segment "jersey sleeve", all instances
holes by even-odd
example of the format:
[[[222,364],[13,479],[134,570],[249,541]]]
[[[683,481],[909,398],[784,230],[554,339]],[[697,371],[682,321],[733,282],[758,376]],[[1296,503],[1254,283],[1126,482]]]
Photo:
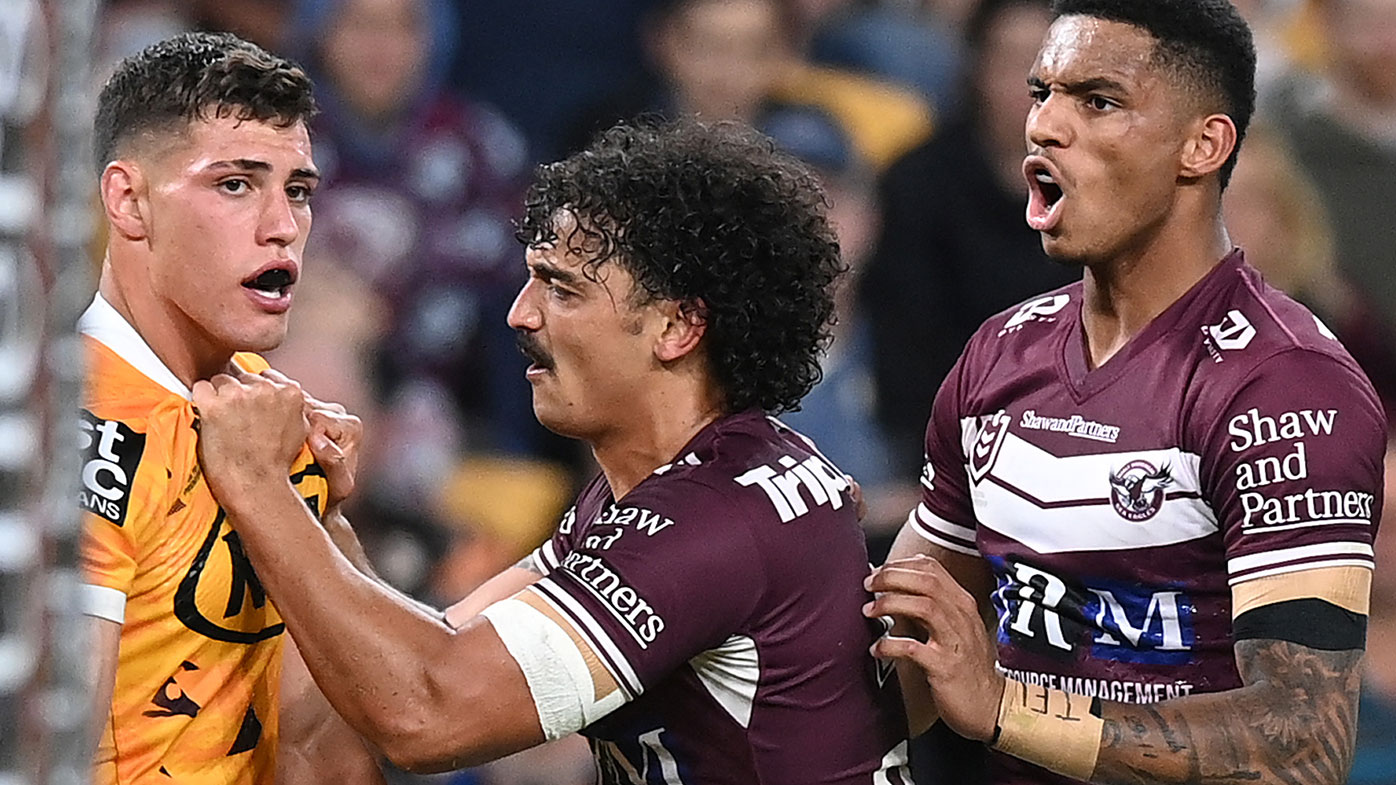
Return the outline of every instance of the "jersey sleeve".
[[[169,472],[159,438],[148,432],[145,423],[101,418],[86,410],[80,412],[82,463],[79,502],[83,514],[80,556],[84,585],[84,613],[120,623],[124,622],[124,609],[137,569],[137,542],[139,533],[161,521],[168,506]]]
[[[924,539],[949,550],[975,556],[979,555],[976,543],[976,524],[969,489],[961,413],[961,394],[966,359],[962,355],[942,384],[935,398],[925,436],[925,461],[920,479],[922,500],[908,518],[907,525]]]
[[[750,617],[766,584],[759,554],[743,509],[720,493],[696,482],[672,481],[659,490],[641,489],[568,538],[564,533],[538,551],[547,575],[528,589],[536,606],[568,630],[588,659],[594,658],[628,701],[697,655],[721,645]]]
[[[1330,355],[1295,348],[1270,358],[1257,367],[1222,411],[1202,449],[1203,490],[1217,516],[1224,540],[1229,580],[1233,587],[1250,580],[1324,567],[1345,566],[1372,568],[1375,530],[1381,513],[1386,422],[1374,390],[1358,369]]]

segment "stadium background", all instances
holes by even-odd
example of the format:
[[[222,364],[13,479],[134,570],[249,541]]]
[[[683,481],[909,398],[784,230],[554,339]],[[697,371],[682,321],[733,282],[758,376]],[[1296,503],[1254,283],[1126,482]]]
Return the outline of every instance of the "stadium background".
[[[92,288],[100,247],[84,134],[95,92],[116,61],[165,36],[188,29],[230,30],[302,62],[313,73],[324,112],[313,125],[316,161],[325,173],[288,342],[269,359],[321,398],[343,402],[364,418],[368,433],[354,522],[381,573],[404,590],[438,605],[459,597],[541,541],[590,468],[584,451],[539,429],[504,315],[524,273],[511,225],[533,164],[563,156],[614,120],[639,113],[735,118],[758,127],[821,172],[853,276],[840,295],[841,324],[820,384],[791,421],[862,482],[871,507],[865,523],[875,560],[914,503],[922,431],[936,385],[982,318],[1074,276],[1046,261],[1022,218],[1022,123],[1029,101],[1023,79],[1049,18],[1043,0],[110,0],[0,0],[0,565],[0,784],[76,782],[74,688],[83,653],[70,611],[72,524],[63,502],[76,468],[62,413],[75,409],[77,374],[66,335]],[[1321,315],[1363,364],[1391,414],[1396,413],[1396,6],[1396,0],[1243,0],[1259,49],[1260,112],[1226,199],[1228,227],[1254,266]],[[1396,783],[1396,570],[1378,568],[1353,783]],[[425,778],[457,785],[580,785],[593,779],[585,745],[573,738],[475,771]],[[957,781],[973,785],[973,757],[943,738],[921,745],[920,761],[949,754],[960,764]],[[1377,544],[1379,564],[1396,556],[1390,532]]]

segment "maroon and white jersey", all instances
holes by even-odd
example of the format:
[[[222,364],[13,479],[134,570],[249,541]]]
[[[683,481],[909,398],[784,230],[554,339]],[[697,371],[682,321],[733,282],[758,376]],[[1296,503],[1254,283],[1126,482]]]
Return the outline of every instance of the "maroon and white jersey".
[[[1245,581],[1334,565],[1372,566],[1372,540],[1380,514],[1386,424],[1377,397],[1363,373],[1327,328],[1305,308],[1264,283],[1236,250],[1100,368],[1088,371],[1081,321],[1081,283],[1047,294],[985,322],[938,393],[927,433],[922,503],[910,517],[912,527],[935,545],[986,558],[996,579],[999,663],[1010,678],[1111,701],[1148,702],[1241,686],[1233,655],[1231,587]],[[1007,756],[996,756],[994,783],[1054,782],[1062,779]]]
[[[530,590],[586,642],[618,685],[625,702],[583,730],[595,753],[602,785],[718,784],[813,785],[817,783],[908,785],[905,717],[895,677],[868,653],[885,627],[862,616],[861,607],[872,599],[862,586],[871,569],[846,479],[805,438],[757,411],[722,418],[706,427],[677,456],[618,501],[601,475],[588,485],[553,536],[532,557],[545,576]]]

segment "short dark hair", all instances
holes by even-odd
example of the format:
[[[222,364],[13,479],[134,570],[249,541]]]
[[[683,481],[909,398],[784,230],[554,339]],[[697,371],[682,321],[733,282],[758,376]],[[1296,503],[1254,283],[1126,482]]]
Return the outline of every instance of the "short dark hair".
[[[1222,109],[1235,122],[1238,137],[1236,147],[1220,171],[1221,187],[1226,188],[1255,108],[1256,96],[1255,85],[1256,55],[1251,29],[1229,0],[1054,0],[1052,8],[1057,16],[1084,15],[1127,24],[1143,29],[1157,41],[1156,58],[1159,64],[1172,70],[1189,84],[1219,101]]]
[[[191,122],[217,116],[273,123],[284,128],[309,119],[317,112],[310,78],[300,66],[229,33],[186,33],[161,41],[122,61],[100,92],[94,123],[94,145],[98,172],[119,155],[122,146],[135,136],[155,130],[182,131]]]
[[[763,136],[736,123],[705,124],[691,119],[667,123],[622,123],[602,133],[588,148],[560,162],[541,166],[528,193],[517,237],[529,247],[558,242],[555,218],[566,211],[577,217],[577,229],[565,241],[571,249],[586,249],[585,274],[597,281],[600,265],[613,260],[633,276],[639,297],[673,300],[701,314],[707,323],[702,347],[729,413],[757,407],[771,414],[793,409],[821,377],[820,354],[829,343],[834,320],[833,283],[845,270],[836,236],[827,216],[828,203],[813,171]]]

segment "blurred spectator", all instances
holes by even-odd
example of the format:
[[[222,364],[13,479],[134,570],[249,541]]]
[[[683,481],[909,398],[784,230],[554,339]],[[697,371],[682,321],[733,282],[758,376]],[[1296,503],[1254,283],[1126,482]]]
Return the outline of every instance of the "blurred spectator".
[[[300,56],[315,76],[322,113],[311,124],[323,181],[314,201],[316,218],[291,333],[273,361],[315,395],[344,403],[366,421],[356,519],[366,546],[385,578],[411,593],[430,593],[441,574],[441,554],[491,542],[468,531],[480,521],[444,517],[441,495],[463,459],[491,453],[529,457],[553,443],[533,418],[524,366],[504,317],[525,272],[510,220],[520,208],[527,157],[522,137],[494,110],[459,99],[444,86],[455,40],[456,21],[448,0],[303,0],[296,5],[295,38]],[[548,522],[557,511],[539,513]]]
[[[919,92],[940,117],[953,113],[959,95],[961,48],[958,33],[928,14],[920,13],[908,6],[859,0],[783,0],[792,19],[796,39],[814,62],[869,75]]]
[[[272,51],[283,52],[288,41],[288,32],[292,0],[188,0],[187,5],[193,27],[204,30],[232,32]]]
[[[1283,85],[1269,108],[1271,115],[1289,135],[1301,163],[1320,189],[1333,223],[1339,268],[1361,289],[1368,293],[1388,327],[1396,328],[1396,223],[1391,218],[1390,205],[1396,202],[1396,3],[1391,0],[1324,0],[1318,4],[1318,17],[1327,43],[1328,66],[1322,74],[1296,76]]]
[[[568,146],[577,149],[592,134],[624,118],[648,113],[667,117],[679,114],[697,114],[710,119],[737,119],[759,126],[761,112],[783,105],[817,105],[829,112],[846,128],[860,154],[875,166],[882,166],[930,133],[930,111],[927,104],[911,91],[848,72],[808,64],[796,47],[793,32],[777,0],[665,0],[645,24],[645,39],[651,70],[640,75],[639,81],[582,114]]]
[[[933,138],[890,167],[880,186],[885,225],[864,283],[863,294],[872,323],[880,418],[889,437],[898,471],[913,479],[921,466],[924,432],[933,396],[971,334],[984,319],[1030,296],[1072,282],[1080,272],[1050,263],[1042,251],[1040,238],[1025,223],[1026,186],[1020,166],[1025,155],[1024,125],[1030,102],[1025,79],[1051,20],[1047,0],[985,0],[968,23],[970,82],[965,114],[939,129]]]
[[[929,14],[951,29],[964,32],[976,8],[980,4],[980,0],[919,0],[919,5]]]
[[[863,522],[880,557],[916,499],[910,482],[896,489],[891,457],[875,413],[876,390],[871,367],[870,336],[866,319],[857,309],[856,286],[876,239],[880,218],[869,167],[859,159],[842,127],[826,113],[813,107],[790,107],[769,112],[759,128],[782,148],[811,166],[819,175],[829,200],[829,217],[839,237],[842,256],[851,269],[836,294],[836,322],[833,341],[822,361],[823,378],[802,401],[800,410],[782,415],[781,420],[813,440],[835,465],[860,481],[869,510]]]
[[[520,207],[527,158],[522,137],[494,110],[459,99],[443,88],[458,25],[446,0],[304,0],[297,7],[296,37],[307,65],[317,77],[317,92],[323,111],[314,124],[317,161],[325,178],[317,198],[312,262],[348,271],[385,304],[386,324],[374,357],[387,423],[379,432],[386,470],[403,469],[399,491],[413,497],[439,483],[443,471],[463,449],[530,453],[537,437],[519,355],[503,318],[524,273],[510,220]],[[312,329],[342,329],[330,320]],[[464,423],[463,432],[452,434],[454,422]],[[315,374],[301,374],[309,386]]]
[[[1385,476],[1385,495],[1381,529],[1374,545],[1377,566],[1374,570],[1362,691],[1358,715],[1358,729],[1354,762],[1347,785],[1390,785],[1396,777],[1396,568],[1396,493],[1396,444],[1388,445]]]
[[[1224,200],[1225,221],[1233,242],[1245,249],[1247,261],[1261,271],[1268,282],[1304,303],[1330,327],[1369,376],[1382,399],[1389,419],[1396,423],[1396,353],[1388,324],[1379,317],[1363,293],[1349,283],[1337,268],[1332,235],[1319,193],[1307,178],[1282,137],[1264,125],[1252,125]]]
[[[521,127],[537,160],[561,158],[578,115],[629,83],[643,68],[640,31],[641,19],[659,0],[453,0],[463,21],[456,39],[457,52],[451,78],[452,85],[468,96],[494,104]]]

